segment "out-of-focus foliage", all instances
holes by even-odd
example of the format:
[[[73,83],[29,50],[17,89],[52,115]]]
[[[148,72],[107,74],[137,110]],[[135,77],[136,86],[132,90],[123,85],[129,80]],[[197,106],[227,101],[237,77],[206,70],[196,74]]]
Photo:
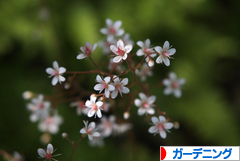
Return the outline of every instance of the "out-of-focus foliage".
[[[149,126],[145,119],[136,115],[137,107],[132,107],[130,120],[134,126],[133,130],[123,137],[106,139],[105,148],[94,148],[88,146],[87,139],[81,142],[72,160],[133,160],[142,161],[150,158],[159,159],[159,145],[240,145],[240,137],[239,115],[240,109],[240,60],[239,54],[240,34],[239,29],[240,1],[228,0],[176,0],[172,1],[164,0],[104,0],[100,1],[90,0],[49,1],[45,0],[1,0],[0,5],[0,69],[1,73],[0,88],[0,148],[9,152],[18,151],[25,155],[26,160],[38,160],[37,148],[46,146],[41,144],[39,140],[40,133],[37,129],[37,124],[29,122],[29,114],[25,107],[26,103],[22,98],[22,93],[27,90],[47,94],[53,94],[57,92],[57,88],[52,86],[45,72],[46,68],[51,66],[53,61],[57,60],[61,65],[72,71],[84,71],[95,68],[89,60],[85,61],[76,59],[80,47],[87,41],[94,43],[105,38],[99,31],[105,24],[105,19],[110,17],[113,21],[122,20],[124,29],[135,42],[133,51],[137,51],[136,41],[149,38],[154,46],[162,46],[166,39],[177,51],[168,68],[163,65],[156,64],[154,68],[155,75],[148,81],[154,83],[164,78],[169,71],[173,71],[180,77],[184,77],[187,81],[183,89],[183,95],[180,100],[172,96],[163,96],[163,86],[149,92],[157,96],[157,103],[163,111],[167,112],[168,116],[180,123],[180,129],[171,131],[165,140],[148,133]],[[58,111],[64,118],[64,123],[60,128],[60,133],[53,136],[52,143],[62,155],[58,160],[67,160],[71,154],[72,148],[69,143],[61,138],[61,132],[67,132],[76,143],[80,136],[79,130],[83,127],[83,117],[76,116],[75,109],[70,108],[68,104],[61,104]],[[93,89],[95,74],[87,79],[86,88]],[[101,49],[98,47],[93,56],[95,60],[101,60],[105,56],[101,54]]]

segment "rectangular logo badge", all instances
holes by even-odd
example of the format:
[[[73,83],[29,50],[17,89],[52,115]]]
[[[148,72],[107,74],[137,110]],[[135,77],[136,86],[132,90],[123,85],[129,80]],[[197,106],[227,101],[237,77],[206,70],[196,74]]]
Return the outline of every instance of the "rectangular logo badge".
[[[170,160],[172,161],[177,160],[239,160],[239,146],[160,146],[160,160]]]

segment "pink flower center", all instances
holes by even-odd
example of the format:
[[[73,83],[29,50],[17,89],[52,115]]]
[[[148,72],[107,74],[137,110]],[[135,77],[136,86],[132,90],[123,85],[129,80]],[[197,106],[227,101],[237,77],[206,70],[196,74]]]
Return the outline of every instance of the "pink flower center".
[[[89,128],[86,130],[87,134],[91,134],[92,130],[92,128]]]
[[[109,34],[115,34],[116,30],[114,28],[110,28],[109,32],[111,33]]]
[[[144,49],[143,50],[144,53],[149,53],[150,51],[150,49],[146,48]]]
[[[39,109],[43,109],[44,105],[42,102],[38,104]]]
[[[53,118],[51,117],[49,117],[45,119],[45,123],[48,125],[52,124],[53,120]]]
[[[103,88],[107,88],[108,86],[107,82],[106,84],[105,82],[103,85]]]
[[[59,71],[57,70],[55,70],[53,74],[54,75],[59,75]]]
[[[91,51],[87,46],[85,50],[86,55],[90,56],[92,53]]]
[[[121,91],[121,87],[118,83],[115,87],[117,89],[120,91]]]
[[[121,56],[124,56],[125,52],[125,51],[119,48],[118,49],[117,53]]]
[[[98,107],[95,103],[94,105],[93,103],[92,110],[97,111]]]
[[[163,126],[164,125],[160,124],[158,126],[159,131],[162,131],[163,130]]]
[[[51,154],[47,154],[46,157],[46,159],[50,161],[52,157]]]
[[[143,105],[144,108],[149,108],[150,106],[148,103],[144,102]]]
[[[174,81],[171,85],[173,86],[171,87],[175,89],[179,87],[179,84],[175,82]]]
[[[169,53],[165,51],[161,54],[165,57],[169,57]]]

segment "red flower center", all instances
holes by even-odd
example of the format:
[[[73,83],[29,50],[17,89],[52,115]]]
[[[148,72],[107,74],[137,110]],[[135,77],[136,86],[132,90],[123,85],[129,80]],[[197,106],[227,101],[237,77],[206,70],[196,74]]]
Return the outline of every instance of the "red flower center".
[[[51,154],[47,154],[46,157],[47,160],[50,161],[52,157]]]
[[[124,56],[125,52],[125,51],[119,48],[118,49],[117,53],[121,56]]]
[[[165,51],[161,54],[165,57],[169,57],[169,53]]]

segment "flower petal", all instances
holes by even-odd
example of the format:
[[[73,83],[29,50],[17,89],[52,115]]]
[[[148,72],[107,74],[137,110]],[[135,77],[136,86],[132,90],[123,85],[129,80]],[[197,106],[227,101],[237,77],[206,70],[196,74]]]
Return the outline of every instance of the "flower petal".
[[[129,88],[125,87],[123,87],[122,92],[122,93],[126,94],[130,92]]]
[[[161,130],[160,132],[159,130],[160,137],[164,139],[165,139],[167,135],[165,130]]]
[[[115,22],[113,26],[115,29],[119,29],[121,27],[122,23],[123,22],[119,20]]]
[[[114,99],[116,98],[118,94],[118,90],[114,90],[111,94],[111,98]]]
[[[125,52],[128,53],[132,50],[132,45],[129,45],[125,46]]]
[[[92,48],[92,53],[97,47],[97,43],[95,43]]]
[[[124,49],[124,44],[122,40],[120,38],[117,43],[117,47],[121,49]]]
[[[59,67],[58,63],[56,62],[58,61],[54,61],[53,64],[54,69],[58,69]]]
[[[135,99],[134,102],[135,106],[140,107],[142,103],[143,102],[139,99]]]
[[[164,124],[164,128],[167,129],[167,130],[172,128],[173,127],[173,123],[169,122],[168,122]]]
[[[155,127],[157,126],[151,126],[148,130],[149,133],[155,133],[159,130]]]
[[[97,115],[100,119],[102,116],[102,114],[100,109],[98,110],[97,111]]]
[[[154,124],[156,125],[159,121],[157,117],[153,116],[151,119]]]
[[[96,111],[90,109],[87,115],[88,117],[92,117],[95,113]]]
[[[114,54],[118,55],[117,51],[119,50],[113,45],[112,46],[111,44],[110,49]]]
[[[159,120],[162,124],[162,122],[166,122],[166,118],[165,117],[161,115],[160,117],[159,115]]]
[[[142,41],[138,41],[137,44],[139,47],[144,48],[145,45],[144,44]]]
[[[157,64],[162,63],[162,59],[161,56],[158,56],[156,60],[156,63],[159,63]]]
[[[85,128],[82,128],[80,131],[80,133],[85,134],[87,133]]]
[[[54,69],[49,67],[49,68],[46,69],[46,72],[51,75],[56,71]]]
[[[170,44],[169,43],[168,41],[165,41],[163,47],[165,49],[169,49]]]
[[[142,49],[139,49],[136,54],[137,56],[141,56],[145,54]]]
[[[139,93],[139,98],[140,96],[141,100],[147,100],[147,96],[143,93]]]
[[[86,58],[87,56],[88,55],[82,53],[78,55],[77,58],[78,59],[80,60]]]
[[[155,49],[157,53],[161,54],[162,48],[163,47],[157,46],[156,45]]]
[[[153,96],[148,97],[147,100],[148,104],[153,104],[155,102],[156,98],[157,97],[153,95]]]
[[[147,113],[151,115],[153,115],[155,112],[156,111],[152,108],[150,108],[146,110]]]
[[[45,149],[39,148],[37,151],[40,157],[41,155],[42,158],[46,157],[46,152],[43,150]]]
[[[59,70],[59,74],[65,73],[66,72],[66,68],[62,67],[60,67]]]
[[[169,49],[168,52],[170,56],[175,54],[176,50],[175,48],[171,48],[173,49]]]
[[[174,92],[174,96],[178,98],[180,98],[182,94],[181,90],[179,89],[177,89],[172,92]]]
[[[52,144],[49,143],[47,146],[47,154],[52,154],[54,149]]]
[[[117,56],[113,58],[113,62],[116,63],[120,62],[122,59],[122,57],[121,56]]]
[[[163,59],[165,65],[168,66],[170,65],[170,62],[168,58],[164,58],[166,59]]]
[[[145,114],[146,110],[143,108],[139,108],[138,111],[138,115],[141,116],[144,114]]]
[[[58,81],[58,77],[56,75],[52,80],[52,85],[55,86],[56,85]]]

